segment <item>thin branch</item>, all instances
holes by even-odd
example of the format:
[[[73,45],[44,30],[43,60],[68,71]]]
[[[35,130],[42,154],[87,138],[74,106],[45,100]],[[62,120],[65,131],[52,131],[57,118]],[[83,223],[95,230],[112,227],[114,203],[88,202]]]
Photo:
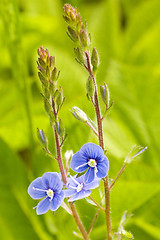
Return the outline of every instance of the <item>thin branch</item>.
[[[100,209],[98,209],[92,221],[87,233],[88,233],[88,236],[90,232],[91,232],[94,225],[97,219],[98,215],[100,211]]]
[[[125,169],[126,165],[125,163],[124,163],[118,174],[112,183],[109,188],[110,190],[112,188],[117,180],[121,175]]]
[[[89,197],[99,208],[100,209],[105,212],[105,209],[99,204],[90,196]]]

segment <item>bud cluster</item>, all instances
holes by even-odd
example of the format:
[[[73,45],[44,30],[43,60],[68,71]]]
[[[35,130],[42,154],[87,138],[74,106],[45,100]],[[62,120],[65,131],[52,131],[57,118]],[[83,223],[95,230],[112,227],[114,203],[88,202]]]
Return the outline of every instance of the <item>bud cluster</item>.
[[[86,20],[84,23],[82,20],[80,13],[79,13],[77,8],[73,8],[70,4],[65,4],[64,9],[64,14],[63,16],[65,20],[68,24],[67,31],[68,29],[67,35],[79,46],[74,49],[74,50],[76,58],[77,61],[82,65],[87,67],[88,63],[87,62],[86,53],[89,52],[91,44],[91,38],[90,33],[87,32],[87,27]],[[92,53],[91,59],[92,71],[94,75],[99,65],[99,57],[96,48],[93,48]]]
[[[42,85],[44,101],[44,106],[47,114],[48,114],[51,124],[52,125],[54,124],[60,137],[64,138],[64,129],[62,126],[62,122],[58,118],[58,113],[63,103],[65,98],[63,96],[63,91],[62,87],[57,87],[57,81],[59,76],[59,72],[56,67],[55,64],[55,57],[49,55],[49,53],[47,49],[46,50],[42,47],[41,46],[39,50],[38,48],[38,53],[39,57],[37,62],[39,73],[38,71],[38,75]],[[42,137],[42,132],[41,135]]]

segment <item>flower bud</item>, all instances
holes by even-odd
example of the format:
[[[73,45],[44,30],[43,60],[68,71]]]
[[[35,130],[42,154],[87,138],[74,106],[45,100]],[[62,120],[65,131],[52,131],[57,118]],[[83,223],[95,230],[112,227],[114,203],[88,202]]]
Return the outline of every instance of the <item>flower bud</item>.
[[[44,95],[46,99],[50,99],[50,92],[48,88],[46,87],[44,90]]]
[[[76,59],[77,59],[79,63],[84,64],[85,64],[86,60],[85,55],[83,50],[78,47],[76,48],[74,48],[75,56],[76,54]]]
[[[91,59],[91,63],[93,67],[93,71],[94,73],[97,69],[99,65],[99,56],[96,48],[93,48]]]
[[[86,31],[82,30],[81,30],[80,34],[80,38],[81,42],[84,47],[88,47],[90,44],[90,40],[88,35]]]
[[[63,137],[64,136],[64,132],[65,130],[62,123],[61,119],[58,120],[60,121],[56,121],[56,128],[58,133],[60,137]]]
[[[43,147],[48,148],[48,140],[43,130],[39,130],[37,127],[37,135],[39,140]]]
[[[79,108],[75,106],[75,107],[72,108],[72,112],[71,112],[74,116],[75,118],[83,122],[87,122],[88,120],[88,118],[85,112],[84,112]]]
[[[100,86],[100,91],[103,102],[108,106],[109,106],[110,100],[110,96],[109,89],[106,83],[104,83],[104,86]]]
[[[55,57],[54,56],[50,56],[49,61],[49,65],[50,67],[54,67],[55,63]]]
[[[50,104],[48,100],[46,99],[44,99],[44,106],[47,114],[50,115],[52,109]]]
[[[54,96],[54,94],[56,90],[56,83],[51,81],[49,83],[49,90],[51,95]]]
[[[92,97],[94,93],[94,86],[92,78],[89,76],[86,84],[87,94],[89,97]]]
[[[55,66],[51,73],[51,79],[53,82],[57,80],[57,68]]]
[[[48,82],[46,78],[46,77],[43,76],[41,72],[38,72],[38,75],[40,80],[43,86],[44,85],[46,88],[48,86]]]
[[[59,106],[60,107],[63,102],[63,90],[61,86],[60,89],[59,89],[57,94],[56,92],[56,102],[57,106]]]
[[[124,162],[126,164],[130,164],[134,159],[142,154],[147,148],[147,147],[144,148],[140,146],[134,145],[126,158]]]
[[[76,42],[78,41],[78,35],[74,29],[69,26],[68,27],[68,35],[71,39],[72,40]]]

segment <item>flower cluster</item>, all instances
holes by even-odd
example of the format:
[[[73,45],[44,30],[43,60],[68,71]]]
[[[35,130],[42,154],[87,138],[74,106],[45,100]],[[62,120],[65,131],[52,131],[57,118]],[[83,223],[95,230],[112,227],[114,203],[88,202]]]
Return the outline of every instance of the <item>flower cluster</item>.
[[[83,145],[81,149],[76,153],[72,157],[70,166],[72,170],[83,175],[79,176],[71,176],[67,178],[67,184],[65,184],[63,190],[63,184],[61,178],[59,174],[55,172],[50,172],[44,173],[42,177],[39,177],[32,182],[29,187],[28,190],[29,195],[34,199],[42,199],[35,208],[38,215],[46,213],[49,209],[53,211],[57,210],[61,205],[65,197],[69,198],[68,201],[71,202],[84,198],[88,197],[91,193],[91,189],[93,189],[99,186],[100,179],[108,175],[109,164],[108,160],[103,151],[101,147],[93,143],[88,143]]]

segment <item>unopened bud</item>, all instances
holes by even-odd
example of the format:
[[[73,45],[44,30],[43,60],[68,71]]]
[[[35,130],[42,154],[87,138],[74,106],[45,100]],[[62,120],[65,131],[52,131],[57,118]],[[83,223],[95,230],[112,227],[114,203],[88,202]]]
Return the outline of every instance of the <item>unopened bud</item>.
[[[88,35],[86,31],[82,30],[80,33],[80,38],[81,42],[84,47],[88,47],[90,44],[90,40]]]
[[[50,92],[48,88],[46,87],[44,90],[44,95],[46,99],[50,99]]]
[[[58,92],[56,98],[56,102],[57,106],[59,106],[60,107],[63,102],[63,90],[61,86],[59,91],[58,89]]]
[[[43,86],[44,85],[46,88],[48,86],[48,82],[46,78],[47,77],[43,77],[45,76],[40,72],[38,72],[38,75],[40,80]]]
[[[89,76],[86,84],[87,94],[89,97],[92,97],[94,93],[94,86],[92,78]]]
[[[62,122],[60,118],[59,121],[56,122],[56,128],[58,133],[60,137],[63,137],[64,135],[64,130],[65,132]]]
[[[130,164],[134,159],[142,154],[147,148],[147,147],[144,148],[140,146],[134,145],[136,146],[133,146],[130,152],[126,158],[124,162],[126,164]]]
[[[78,35],[74,29],[69,26],[68,27],[68,33],[69,31],[68,35],[71,39],[72,40],[76,42],[78,41]]]
[[[75,106],[75,107],[72,108],[72,112],[71,112],[74,116],[75,118],[83,122],[87,122],[88,120],[88,118],[85,112],[84,112],[79,108]]]
[[[48,148],[48,140],[43,130],[39,130],[37,127],[37,135],[39,140],[43,147]]]
[[[74,48],[74,53],[75,51],[76,58],[81,64],[85,64],[86,60],[84,52],[81,48],[77,47],[78,48]]]
[[[91,59],[91,63],[93,67],[93,71],[94,73],[97,69],[99,65],[99,56],[96,48],[93,48]]]
[[[54,96],[54,94],[56,90],[56,83],[51,81],[49,83],[49,90],[51,95]]]
[[[52,108],[51,110],[51,106],[48,100],[46,99],[44,99],[44,106],[47,114],[50,115]]]
[[[105,82],[103,86],[100,86],[100,91],[103,102],[108,106],[109,106],[110,100],[110,96],[109,89],[106,83]]]
[[[52,71],[51,75],[51,79],[53,82],[57,80],[57,68],[55,66],[54,69]]]
[[[55,64],[55,57],[54,56],[50,56],[49,62],[49,66],[53,68]]]

